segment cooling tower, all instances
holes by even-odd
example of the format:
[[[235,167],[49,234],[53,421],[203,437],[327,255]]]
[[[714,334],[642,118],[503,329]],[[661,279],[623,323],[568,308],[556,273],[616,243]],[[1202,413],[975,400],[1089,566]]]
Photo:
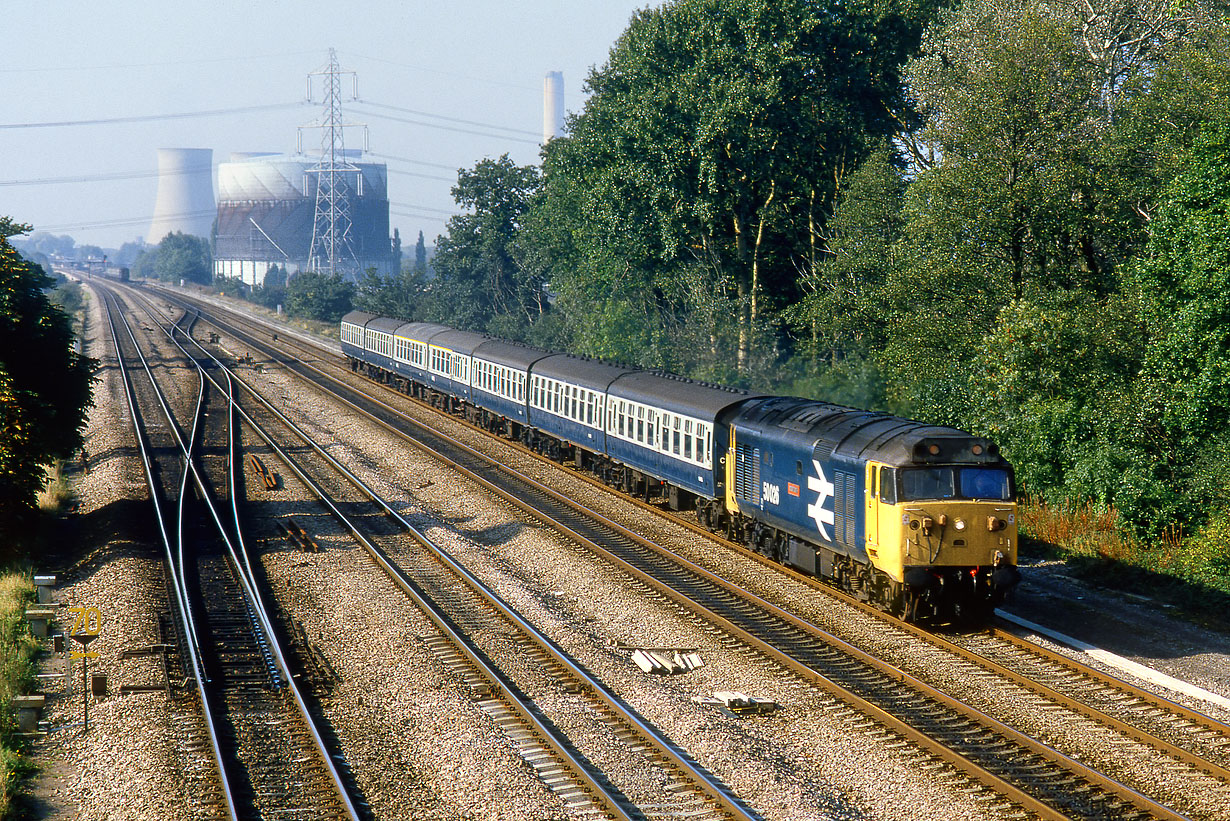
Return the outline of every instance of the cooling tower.
[[[158,184],[154,215],[147,240],[150,244],[156,244],[169,233],[176,232],[209,238],[216,213],[212,168],[212,149],[174,148],[158,149]]]
[[[543,144],[547,143],[551,139],[563,133],[564,123],[564,81],[562,72],[555,71],[546,73],[544,80],[543,103]]]

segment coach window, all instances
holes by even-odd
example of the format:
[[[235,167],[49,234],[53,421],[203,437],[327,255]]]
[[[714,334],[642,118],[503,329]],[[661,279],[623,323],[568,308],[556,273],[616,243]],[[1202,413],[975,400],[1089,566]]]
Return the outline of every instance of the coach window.
[[[645,442],[644,431],[644,407],[637,407],[637,425],[636,440],[641,443]]]
[[[621,400],[618,405],[617,416],[618,414],[618,435],[622,437],[625,436],[625,403]]]
[[[678,417],[672,417],[673,437],[673,443],[672,452],[678,456],[681,452],[681,419]]]
[[[646,445],[649,447],[654,447],[655,443],[656,414],[653,410],[649,410],[647,414],[646,435]]]
[[[691,460],[693,450],[692,443],[693,439],[692,434],[692,426],[693,424],[691,420],[686,420],[684,424],[683,451],[684,458]]]

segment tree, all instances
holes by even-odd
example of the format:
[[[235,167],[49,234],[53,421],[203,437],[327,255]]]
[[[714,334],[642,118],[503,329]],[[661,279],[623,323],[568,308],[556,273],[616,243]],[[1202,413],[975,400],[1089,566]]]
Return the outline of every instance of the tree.
[[[1133,270],[1132,284],[1142,303],[1149,343],[1144,365],[1142,415],[1158,480],[1171,490],[1170,504],[1150,512],[1149,524],[1155,527],[1167,521],[1199,522],[1211,501],[1210,490],[1223,497],[1230,473],[1223,464],[1215,475],[1208,475],[1209,455],[1225,451],[1230,444],[1226,431],[1230,424],[1230,118],[1206,125],[1184,161],[1185,170],[1169,186],[1153,223],[1145,254]]]
[[[289,315],[308,318],[324,322],[334,323],[351,310],[356,288],[353,283],[346,281],[339,275],[330,275],[308,271],[291,277],[286,287],[286,310]]]
[[[504,333],[508,335],[515,327],[527,327],[546,311],[546,300],[541,281],[527,276],[512,255],[512,244],[531,199],[540,184],[540,173],[535,166],[516,167],[506,153],[497,160],[483,159],[470,170],[461,170],[452,192],[458,205],[472,212],[450,218],[447,235],[440,238],[433,262],[436,278],[432,285],[430,318],[473,330],[486,330],[495,316],[507,317]]]
[[[415,247],[414,270],[415,274],[421,276],[425,276],[427,272],[427,254],[423,232],[419,230]]]
[[[24,260],[10,243],[8,238],[29,231],[28,226],[17,224],[7,217],[0,217],[0,543],[11,546],[23,523],[33,511],[36,494],[45,481],[42,466],[54,458],[66,458],[81,447],[85,413],[91,402],[91,386],[96,362],[74,351],[71,320],[51,304],[43,291],[54,283],[40,268]]]
[[[546,154],[547,193],[574,204],[578,269],[556,271],[551,282],[567,300],[593,300],[570,308],[621,326],[626,321],[659,324],[693,313],[693,308],[734,310],[738,335],[733,356],[743,372],[751,369],[754,338],[777,310],[797,297],[796,272],[819,252],[820,234],[844,168],[858,164],[892,129],[902,113],[898,67],[917,40],[929,3],[865,2],[823,6],[804,0],[681,0],[637,13],[602,68],[589,75],[587,108],[571,122],[568,137],[551,142]],[[710,285],[698,290],[684,282],[703,270]],[[709,305],[693,306],[675,300],[694,293]]]
[[[154,273],[159,280],[170,282],[177,282],[182,279],[189,282],[209,285],[213,278],[213,263],[208,241],[198,237],[177,232],[173,232],[164,237],[158,245],[156,262],[153,267]]]
[[[895,151],[886,145],[872,154],[863,164],[842,180],[837,206],[823,233],[823,252],[799,277],[804,297],[786,312],[800,337],[798,349],[806,378],[794,392],[811,393],[827,400],[868,408],[881,407],[885,403],[876,360],[888,337],[888,327],[884,320],[885,289],[897,270],[904,222],[903,205],[906,181],[898,165]]]

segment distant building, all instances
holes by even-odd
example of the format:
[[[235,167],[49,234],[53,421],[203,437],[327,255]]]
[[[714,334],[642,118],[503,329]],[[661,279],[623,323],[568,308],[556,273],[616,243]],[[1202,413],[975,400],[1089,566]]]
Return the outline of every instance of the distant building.
[[[178,232],[209,239],[215,215],[215,207],[212,166],[212,149],[188,148],[163,148],[158,150],[158,183],[154,213],[147,239],[150,244],[157,244],[169,233]]]
[[[543,145],[564,132],[565,117],[564,96],[564,80],[562,72],[552,71],[546,73],[544,79],[543,104]]]
[[[230,161],[218,165],[218,197],[214,257],[214,276],[237,278],[250,285],[261,285],[272,264],[292,274],[308,269],[316,204],[316,175],[308,173],[317,161],[305,155],[232,154]],[[346,159],[358,167],[359,175],[350,174],[351,245],[361,271],[374,267],[383,274],[397,271],[398,263],[392,257],[386,164],[360,161],[361,151],[346,151]]]

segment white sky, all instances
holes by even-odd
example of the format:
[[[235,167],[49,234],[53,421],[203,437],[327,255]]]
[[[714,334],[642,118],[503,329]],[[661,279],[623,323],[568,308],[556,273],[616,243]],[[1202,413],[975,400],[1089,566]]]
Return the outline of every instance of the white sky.
[[[455,207],[449,193],[458,169],[507,152],[518,165],[537,163],[541,137],[543,76],[548,71],[564,72],[566,110],[578,112],[583,104],[582,83],[592,67],[604,65],[610,49],[637,9],[657,4],[657,0],[449,0],[445,2],[278,0],[155,2],[151,0],[46,0],[6,5],[0,25],[0,213],[44,231],[72,235],[78,243],[117,247],[147,233],[154,206],[158,147],[213,148],[215,165],[236,151],[294,152],[298,127],[319,119],[318,105],[264,111],[114,124],[14,128],[19,125],[185,113],[299,102],[306,96],[306,75],[327,64],[329,47],[336,48],[341,68],[357,72],[361,100],[423,113],[413,114],[355,106],[345,110],[347,120],[367,123],[371,151],[401,160],[376,158],[388,163],[392,226],[400,229],[404,249],[410,250],[420,229],[430,245]],[[319,145],[319,132],[304,132],[305,151]],[[362,147],[360,130],[347,131],[347,146]],[[89,179],[104,175],[134,175],[124,179]],[[431,125],[391,121],[389,116]],[[31,183],[66,177],[71,181]]]

